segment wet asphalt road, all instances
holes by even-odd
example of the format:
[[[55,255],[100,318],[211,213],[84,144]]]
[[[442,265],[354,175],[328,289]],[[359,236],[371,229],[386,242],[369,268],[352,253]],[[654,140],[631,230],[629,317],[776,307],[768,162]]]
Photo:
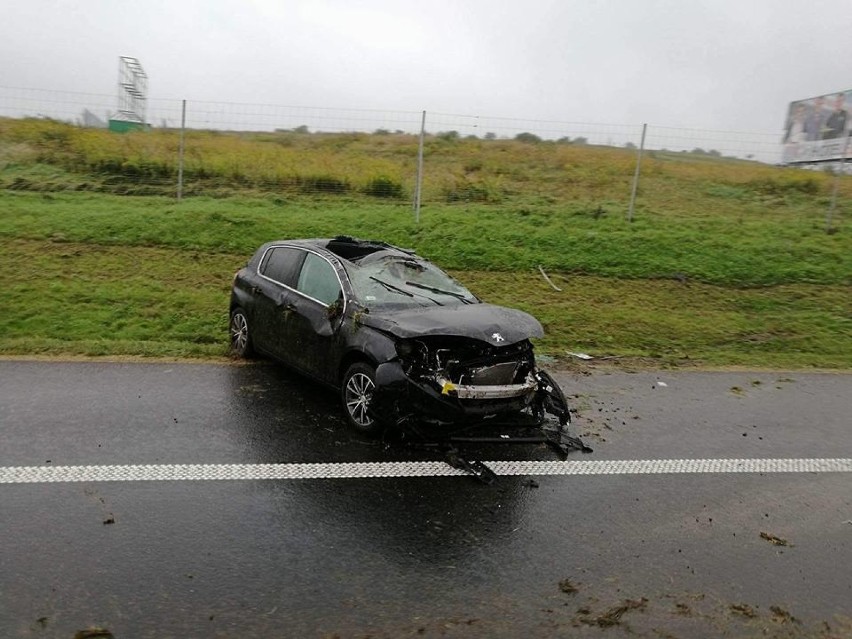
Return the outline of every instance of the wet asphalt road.
[[[799,473],[501,477],[490,487],[463,477],[0,484],[0,637],[70,637],[86,627],[107,627],[117,639],[144,637],[456,637],[644,636],[653,637],[772,636],[852,637],[852,473]],[[339,415],[335,395],[275,366],[10,362],[0,361],[0,467],[138,464],[245,464],[299,462],[350,462],[440,459],[436,453],[383,445],[351,435]],[[852,458],[852,375],[753,373],[600,373],[557,376],[580,415],[575,426],[596,452],[570,459]],[[543,446],[470,448],[470,456],[481,459],[555,459]]]

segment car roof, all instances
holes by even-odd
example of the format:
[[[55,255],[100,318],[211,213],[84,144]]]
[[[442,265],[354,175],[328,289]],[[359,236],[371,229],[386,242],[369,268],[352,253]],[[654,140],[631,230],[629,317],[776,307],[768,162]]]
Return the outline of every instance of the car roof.
[[[339,258],[355,263],[368,256],[379,253],[386,255],[398,255],[402,257],[417,257],[413,250],[401,248],[382,241],[361,239],[348,236],[337,236],[332,238],[284,239],[268,242],[261,246],[257,253],[261,254],[270,246],[285,244],[307,248],[329,251]]]

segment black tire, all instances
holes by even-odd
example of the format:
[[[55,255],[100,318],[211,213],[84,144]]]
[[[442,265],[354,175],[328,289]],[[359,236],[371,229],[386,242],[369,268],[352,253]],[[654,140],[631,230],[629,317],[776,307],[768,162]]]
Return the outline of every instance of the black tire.
[[[345,415],[350,426],[358,432],[369,435],[378,435],[383,429],[384,425],[369,413],[369,407],[375,385],[375,368],[366,362],[356,362],[349,367],[343,376],[341,383],[341,398]]]
[[[230,351],[235,357],[248,358],[252,356],[254,352],[248,321],[245,311],[241,307],[236,307],[231,311],[229,325]]]

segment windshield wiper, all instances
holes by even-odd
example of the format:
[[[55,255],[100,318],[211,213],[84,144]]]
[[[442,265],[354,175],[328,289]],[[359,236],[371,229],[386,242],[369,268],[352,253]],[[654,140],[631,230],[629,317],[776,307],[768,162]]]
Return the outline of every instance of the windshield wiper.
[[[370,279],[378,283],[384,287],[388,290],[402,294],[409,297],[413,297],[415,296],[411,293],[382,280],[373,276],[369,276],[369,280]]]
[[[409,281],[406,281],[405,284],[411,286],[422,289],[427,290],[431,292],[445,295],[457,298],[466,304],[470,304],[474,303],[463,294],[454,292]]]

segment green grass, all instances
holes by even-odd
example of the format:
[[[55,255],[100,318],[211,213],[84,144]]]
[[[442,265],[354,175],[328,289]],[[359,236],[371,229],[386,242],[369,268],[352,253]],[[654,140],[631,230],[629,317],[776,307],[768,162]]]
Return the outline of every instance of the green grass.
[[[191,132],[187,140],[188,197],[178,204],[173,197],[177,137],[169,131],[120,135],[82,129],[50,121],[0,119],[0,264],[7,279],[0,305],[0,353],[215,357],[224,355],[230,278],[260,244],[273,238],[350,235],[384,240],[412,248],[454,273],[486,300],[526,309],[541,319],[548,332],[538,349],[556,355],[572,350],[603,356],[643,358],[658,364],[852,369],[852,230],[847,219],[852,203],[852,178],[841,179],[833,234],[825,233],[825,216],[834,180],[825,174],[680,153],[651,152],[644,163],[635,223],[624,220],[635,155],[622,149],[541,143],[427,138],[424,207],[416,225],[409,205],[417,140],[404,135]],[[563,291],[553,291],[537,272],[541,265]]]
[[[741,219],[723,215],[683,217],[648,215],[629,225],[617,215],[597,216],[575,203],[520,208],[494,205],[431,205],[425,208],[417,226],[407,205],[378,204],[362,199],[303,199],[278,204],[272,199],[189,199],[179,204],[164,198],[135,198],[87,194],[40,194],[0,191],[0,237],[70,241],[107,245],[158,246],[247,255],[266,240],[283,237],[321,237],[345,234],[379,238],[415,249],[449,269],[519,271],[534,269],[539,265],[556,272],[633,279],[687,279],[724,286],[763,286],[790,283],[849,284],[852,279],[852,244],[848,233],[826,234],[815,216],[748,216]]]
[[[359,234],[388,236],[395,241],[404,240],[404,230],[390,225],[392,209],[381,208],[308,216],[302,207],[284,215],[276,206],[259,207],[250,200],[245,210],[255,207],[269,217],[269,228],[247,236],[242,221],[253,216],[229,210],[241,208],[239,201],[208,202],[201,212],[182,217],[181,206],[147,226],[134,212],[135,207],[157,209],[156,202],[85,196],[65,196],[43,202],[32,194],[5,195],[0,202],[22,198],[15,213],[2,215],[3,219],[28,220],[27,231],[12,235],[4,223],[0,266],[9,276],[0,308],[0,353],[205,357],[226,355],[227,302],[231,278],[261,240],[274,236],[328,234],[337,218],[351,221],[345,230]],[[848,282],[835,282],[842,275],[827,273],[823,283],[787,283],[769,287],[741,287],[672,279],[617,278],[549,271],[561,292],[554,291],[531,266],[487,270],[476,267],[484,257],[459,251],[450,270],[486,300],[525,309],[541,319],[548,335],[539,344],[539,351],[562,356],[567,350],[588,352],[596,355],[651,359],[661,365],[732,365],[792,368],[812,367],[845,369],[852,367],[852,300]],[[427,255],[454,253],[438,238],[417,247]],[[534,240],[527,240],[527,249],[533,254]],[[558,247],[552,247],[549,254],[558,257]],[[273,232],[282,227],[294,233]]]

